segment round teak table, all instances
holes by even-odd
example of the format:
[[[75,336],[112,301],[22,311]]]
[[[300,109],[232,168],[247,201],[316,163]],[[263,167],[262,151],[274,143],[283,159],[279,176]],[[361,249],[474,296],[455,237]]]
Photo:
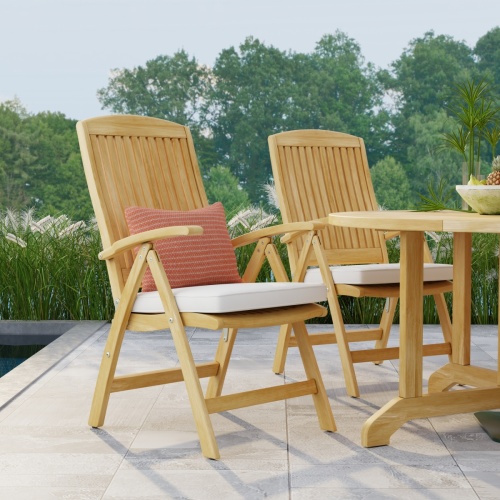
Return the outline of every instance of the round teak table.
[[[365,422],[362,429],[362,446],[369,447],[389,444],[391,435],[406,422],[416,418],[422,418],[500,408],[500,370],[490,370],[470,365],[471,283],[471,249],[472,233],[500,233],[500,216],[480,215],[475,213],[451,211],[423,212],[402,211],[335,212],[329,215],[329,223],[334,226],[400,232],[401,269],[400,288],[400,351],[399,396],[388,402]],[[434,372],[429,379],[428,394],[422,394],[423,296],[423,264],[424,260],[422,240],[424,231],[451,232],[454,240],[453,261],[453,295],[452,350],[449,363]],[[457,384],[474,387],[469,389],[450,391]]]

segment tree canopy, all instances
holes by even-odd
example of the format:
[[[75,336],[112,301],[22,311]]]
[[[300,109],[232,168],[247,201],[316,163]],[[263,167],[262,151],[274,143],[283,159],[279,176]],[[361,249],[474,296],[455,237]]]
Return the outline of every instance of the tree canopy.
[[[161,55],[152,60],[147,61],[144,66],[140,66],[130,69],[114,69],[107,87],[97,90],[97,96],[104,109],[108,109],[115,113],[143,115],[160,118],[176,122],[191,127],[197,127],[202,99],[206,94],[209,83],[209,69],[199,65],[193,56],[191,59],[183,49],[171,56]]]
[[[375,164],[371,170],[372,181],[376,194],[378,205],[385,209],[391,210],[406,209],[411,208],[409,201],[411,194],[410,184],[407,175],[402,166],[393,158],[388,156]]]
[[[202,157],[201,165],[208,169],[216,165],[227,166],[247,192],[252,202],[260,202],[263,197],[262,186],[271,180],[271,169],[267,144],[267,136],[281,131],[300,128],[320,128],[341,130],[365,137],[371,160],[375,161],[383,156],[383,144],[388,135],[388,114],[381,109],[383,89],[374,67],[364,62],[359,45],[341,31],[322,37],[312,54],[285,52],[251,37],[247,38],[238,48],[232,47],[222,50],[211,70],[200,66],[182,50],[171,57],[162,56],[131,70],[116,70],[106,88],[99,90],[98,96],[104,107],[114,112],[128,112],[160,117],[187,124],[194,129],[195,144]]]
[[[365,61],[358,43],[341,31],[324,35],[310,53],[284,51],[250,36],[239,45],[222,50],[211,68],[203,65],[182,49],[170,55],[162,54],[136,67],[114,69],[106,87],[97,90],[97,96],[103,108],[111,112],[154,116],[190,126],[210,201],[224,198],[231,207],[244,203],[265,203],[265,185],[272,180],[267,137],[281,131],[307,128],[337,130],[362,137],[365,142],[379,200],[389,207],[413,206],[430,184],[444,180],[449,187],[461,182],[461,160],[458,154],[443,148],[442,135],[456,126],[449,108],[458,84],[467,80],[489,82],[495,102],[500,103],[500,26],[481,36],[474,48],[447,35],[436,35],[432,30],[411,41],[389,70],[383,70]],[[74,122],[58,112],[31,114],[16,100],[0,103],[0,209],[36,206],[39,213],[64,212],[73,217],[90,218],[92,211],[81,163]]]
[[[478,70],[489,80],[494,84],[497,95],[500,95],[500,27],[495,27],[479,39],[474,49],[474,53],[478,59],[477,64]]]
[[[0,208],[8,208],[17,209],[29,207],[36,207],[40,213],[63,213],[76,218],[89,218],[92,214],[91,204],[83,172],[78,144],[75,131],[76,121],[67,119],[63,114],[46,112],[30,116],[17,100],[0,104]]]

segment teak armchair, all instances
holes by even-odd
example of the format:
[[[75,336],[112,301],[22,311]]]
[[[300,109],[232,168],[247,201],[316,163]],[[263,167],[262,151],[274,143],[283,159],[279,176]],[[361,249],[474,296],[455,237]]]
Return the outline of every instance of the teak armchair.
[[[326,290],[323,284],[313,286],[302,283],[253,283],[266,256],[277,277],[286,275],[271,239],[275,235],[290,231],[307,231],[319,226],[310,223],[268,228],[238,238],[230,242],[224,218],[222,222],[233,258],[233,248],[256,242],[255,250],[241,281],[238,274],[236,282],[172,288],[164,268],[167,264],[182,264],[182,258],[212,222],[213,216],[210,211],[207,226],[188,224],[159,227],[130,235],[125,214],[129,210],[147,214],[139,223],[148,226],[151,217],[170,215],[173,210],[176,217],[194,217],[209,210],[189,128],[155,118],[116,115],[79,121],[77,129],[86,177],[104,249],[98,256],[106,262],[116,309],[101,362],[88,423],[95,428],[103,425],[111,392],[184,381],[204,456],[214,459],[220,458],[209,414],[304,395],[312,395],[321,428],[330,431],[336,430],[334,419],[304,323],[308,319],[325,315],[326,309],[316,303],[326,299]],[[225,377],[238,328],[279,325],[292,322],[307,378],[305,381],[228,395],[221,395]],[[115,371],[126,329],[140,331],[170,329],[179,361],[180,368],[117,376]],[[195,365],[185,327],[198,327],[222,331],[214,361]],[[139,291],[148,267],[157,290],[151,291]],[[173,241],[174,247],[161,263],[157,245]],[[200,385],[200,377],[210,377],[205,396]],[[212,263],[203,261],[200,268],[206,271]],[[191,261],[187,269],[192,270]]]
[[[399,358],[399,347],[388,348],[387,345],[399,294],[399,264],[389,264],[385,237],[393,237],[379,231],[331,227],[311,232],[307,237],[285,236],[294,281],[314,283],[324,282],[328,290],[328,300],[335,333],[314,334],[311,338],[313,344],[337,343],[348,394],[359,398],[359,390],[353,363],[369,361],[379,363],[383,360]],[[269,136],[270,155],[277,194],[284,223],[327,219],[328,214],[335,212],[378,210],[369,170],[363,139],[348,134],[321,130],[297,130]],[[425,247],[424,294],[434,296],[445,342],[423,346],[424,355],[451,354],[451,323],[443,293],[452,290],[452,266],[433,263],[427,244],[423,241]],[[346,330],[338,298],[343,295],[354,297],[372,297],[387,298],[379,327],[375,329]],[[281,330],[273,368],[276,373],[283,372],[288,347],[296,344],[289,327],[283,326]],[[375,348],[351,351],[349,343],[376,340]]]

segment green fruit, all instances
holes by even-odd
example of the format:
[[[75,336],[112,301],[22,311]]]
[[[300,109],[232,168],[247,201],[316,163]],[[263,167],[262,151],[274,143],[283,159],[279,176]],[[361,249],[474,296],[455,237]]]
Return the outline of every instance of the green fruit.
[[[468,185],[481,185],[486,183],[479,180],[473,175],[471,173],[470,178],[468,182]]]

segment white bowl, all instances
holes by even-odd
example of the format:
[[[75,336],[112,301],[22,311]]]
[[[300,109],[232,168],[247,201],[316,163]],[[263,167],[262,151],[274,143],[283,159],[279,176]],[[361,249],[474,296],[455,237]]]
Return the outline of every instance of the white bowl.
[[[473,210],[480,214],[491,215],[500,214],[500,185],[457,185],[456,189],[458,193]]]

